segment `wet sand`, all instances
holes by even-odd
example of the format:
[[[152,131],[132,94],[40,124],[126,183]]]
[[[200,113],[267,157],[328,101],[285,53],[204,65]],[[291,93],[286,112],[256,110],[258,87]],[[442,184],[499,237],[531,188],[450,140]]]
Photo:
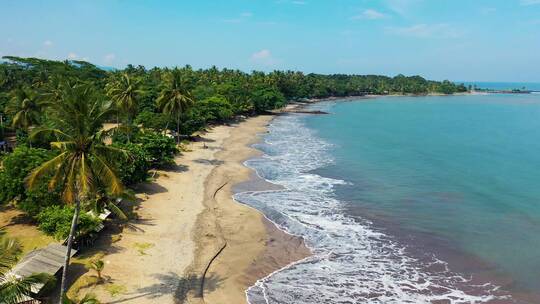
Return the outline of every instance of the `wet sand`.
[[[265,132],[266,126],[272,118],[271,116],[259,116],[240,123],[232,128],[230,135],[224,142],[221,150],[216,153],[217,165],[208,177],[205,183],[204,211],[199,215],[193,236],[197,247],[192,264],[185,275],[192,278],[191,283],[183,288],[181,294],[187,293],[186,303],[247,303],[245,290],[259,279],[293,262],[308,256],[310,252],[304,245],[302,239],[286,234],[265,218],[259,211],[234,201],[232,197],[235,186],[255,177],[252,170],[242,165],[245,160],[258,154],[258,151],[249,146],[258,140],[257,134]]]

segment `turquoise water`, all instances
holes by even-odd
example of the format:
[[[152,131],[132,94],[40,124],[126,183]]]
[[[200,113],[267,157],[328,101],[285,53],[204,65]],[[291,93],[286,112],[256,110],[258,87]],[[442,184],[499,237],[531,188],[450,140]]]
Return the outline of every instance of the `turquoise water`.
[[[336,185],[335,194],[340,201],[346,202],[358,217],[372,219],[374,224],[391,222],[394,230],[404,235],[427,235],[466,257],[473,257],[488,264],[499,275],[504,277],[504,288],[519,291],[540,291],[540,95],[493,95],[438,97],[391,97],[358,101],[330,103],[324,106],[332,115],[306,116],[302,120],[308,128],[315,131],[316,136],[333,146],[329,151],[334,161],[317,169],[320,175],[343,180],[348,184]],[[442,250],[432,245],[434,253]]]

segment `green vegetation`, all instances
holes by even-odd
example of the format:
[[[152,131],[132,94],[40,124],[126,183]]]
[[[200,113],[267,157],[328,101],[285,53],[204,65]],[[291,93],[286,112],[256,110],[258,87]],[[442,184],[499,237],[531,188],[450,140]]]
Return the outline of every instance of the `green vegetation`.
[[[383,76],[305,74],[291,71],[257,72],[247,73],[237,70],[211,68],[203,70],[195,70],[188,66],[180,68],[151,68],[129,65],[121,71],[104,71],[89,63],[81,61],[56,61],[6,56],[0,66],[0,140],[18,144],[10,153],[0,153],[0,204],[12,204],[32,217],[41,230],[59,239],[68,238],[68,253],[61,284],[61,293],[65,292],[65,276],[69,263],[69,253],[76,237],[81,237],[96,228],[101,222],[95,215],[107,208],[123,219],[127,218],[115,203],[118,198],[130,196],[124,187],[147,181],[151,168],[162,168],[173,164],[181,141],[210,124],[223,123],[239,115],[256,115],[284,106],[289,101],[319,98],[353,96],[371,94],[422,94],[435,93],[448,94],[467,91],[463,85],[456,85],[448,81],[441,82],[429,81],[418,76],[408,77],[401,75],[392,78]],[[153,244],[134,244],[137,251],[143,256]],[[110,294],[123,293],[122,288],[108,284]],[[100,276],[102,264],[94,267]]]
[[[109,283],[111,284],[107,284],[105,288],[108,293],[113,297],[119,296],[127,291],[127,289],[125,286],[117,284],[115,284]]]
[[[37,216],[38,228],[47,234],[52,235],[59,240],[64,240],[69,236],[72,219],[75,212],[74,208],[67,206],[61,206],[55,205],[43,209]],[[78,234],[83,235],[96,229],[101,222],[102,221],[98,218],[85,213],[81,213],[78,219]]]

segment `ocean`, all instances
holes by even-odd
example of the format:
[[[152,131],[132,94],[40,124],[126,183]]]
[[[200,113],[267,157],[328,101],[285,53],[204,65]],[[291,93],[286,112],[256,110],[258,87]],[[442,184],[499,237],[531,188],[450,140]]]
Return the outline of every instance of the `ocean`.
[[[268,303],[540,303],[540,95],[488,95],[405,97],[389,97],[316,103],[311,108],[327,111],[330,115],[289,114],[274,118],[261,143],[254,145],[265,154],[245,162],[261,177],[272,183],[284,186],[283,190],[244,192],[235,194],[235,200],[258,209],[285,231],[304,238],[313,255],[260,280],[246,292],[251,304]]]

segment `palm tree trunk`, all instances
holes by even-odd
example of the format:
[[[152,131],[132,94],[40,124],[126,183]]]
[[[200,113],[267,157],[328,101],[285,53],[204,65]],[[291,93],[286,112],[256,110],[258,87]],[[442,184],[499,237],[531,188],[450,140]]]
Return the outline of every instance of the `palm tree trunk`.
[[[59,304],[63,304],[63,298],[67,288],[66,284],[67,278],[67,273],[71,255],[71,250],[73,245],[73,241],[77,226],[78,219],[80,211],[80,198],[77,198],[76,201],[75,211],[72,220],[70,231],[68,238],[67,246],[67,250],[64,262],[64,265],[62,273],[61,282]]]
[[[177,144],[179,144],[180,134],[179,135],[180,123],[180,114],[178,114],[177,119],[177,135],[176,133],[177,139]]]
[[[129,114],[128,115],[126,119],[126,124],[127,138],[127,142],[130,143],[130,133],[132,129],[131,128],[131,120]]]

